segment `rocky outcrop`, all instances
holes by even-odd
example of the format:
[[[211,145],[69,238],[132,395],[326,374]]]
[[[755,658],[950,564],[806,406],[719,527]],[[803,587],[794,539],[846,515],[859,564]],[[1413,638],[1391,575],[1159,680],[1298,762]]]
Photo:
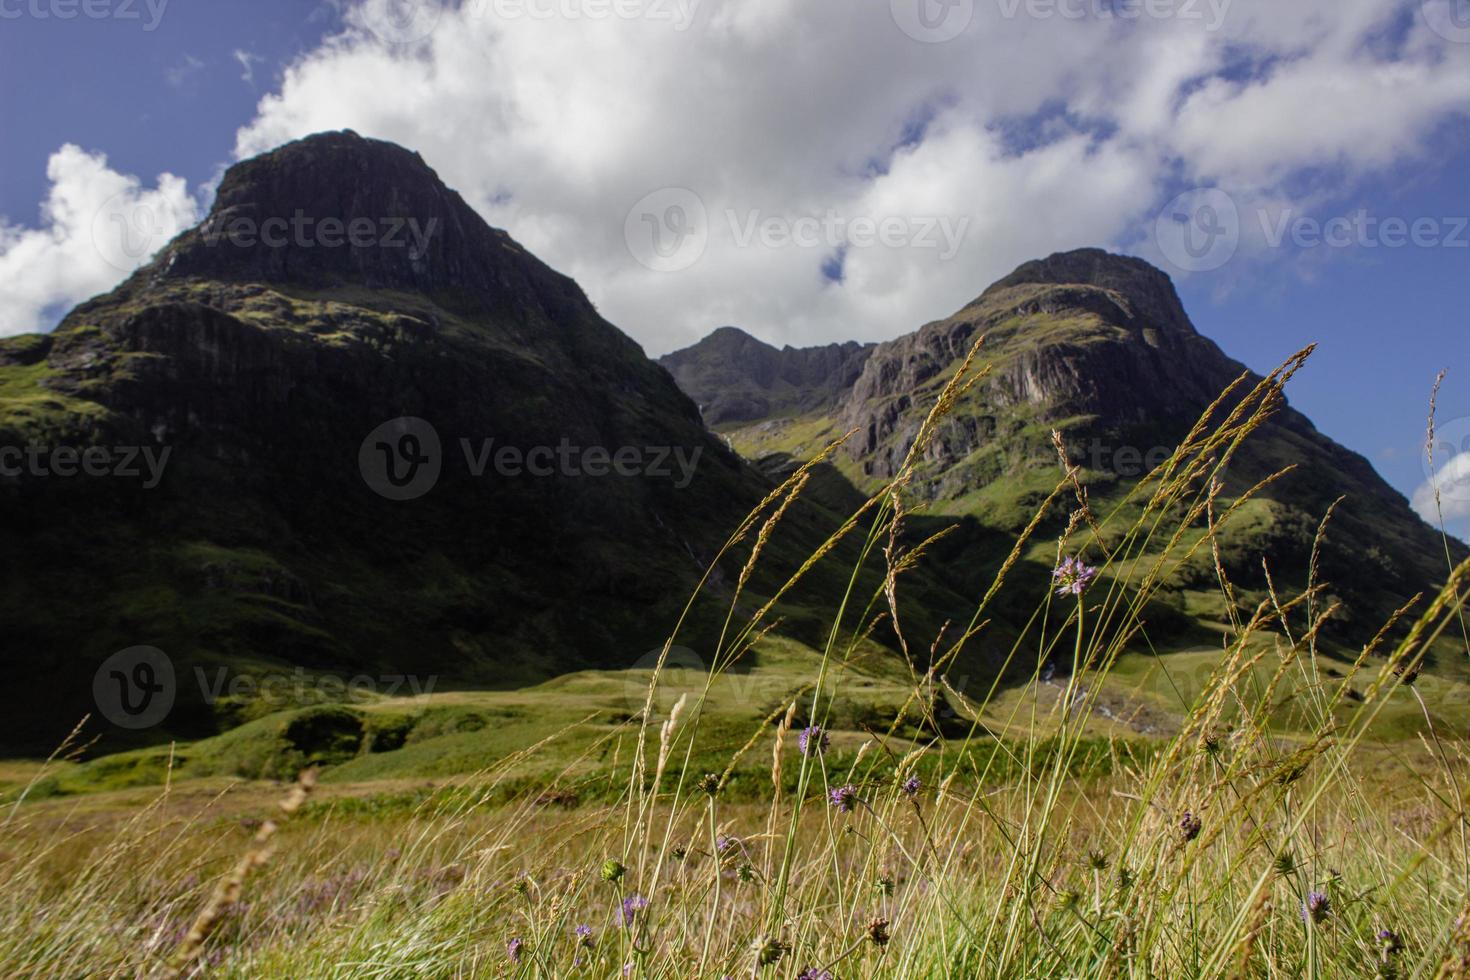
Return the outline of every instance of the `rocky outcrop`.
[[[706,423],[713,426],[828,410],[855,383],[875,345],[852,342],[807,348],[775,348],[734,327],[721,327],[693,346],[664,356],[658,360],[674,377],[679,386],[698,403]]]

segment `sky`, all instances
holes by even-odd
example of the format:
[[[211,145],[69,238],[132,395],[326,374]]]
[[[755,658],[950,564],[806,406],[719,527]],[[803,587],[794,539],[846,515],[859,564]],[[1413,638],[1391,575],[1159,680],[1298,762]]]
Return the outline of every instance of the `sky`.
[[[1435,517],[1431,474],[1452,532],[1470,536],[1470,356],[1464,296],[1470,252],[1470,0],[487,0],[0,0],[0,335],[50,329],[71,305],[112,287],[173,234],[202,218],[227,165],[313,131],[347,128],[414,148],[486,218],[582,285],[603,313],[657,356],[731,323],[777,345],[890,339],[955,311],[1021,262],[1062,249],[1099,245],[1147,258],[1172,275],[1197,326],[1233,356],[1264,373],[1310,342],[1320,345],[1291,398],[1327,434],[1362,453],[1427,516]],[[1423,451],[1431,387],[1444,368],[1434,466]]]

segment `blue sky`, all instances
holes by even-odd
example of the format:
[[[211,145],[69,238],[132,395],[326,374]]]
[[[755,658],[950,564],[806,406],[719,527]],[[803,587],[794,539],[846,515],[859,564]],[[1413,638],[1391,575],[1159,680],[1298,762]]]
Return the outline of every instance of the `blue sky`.
[[[46,159],[68,141],[107,154],[112,167],[124,173],[152,176],[166,170],[189,177],[191,185],[208,179],[219,165],[230,162],[235,131],[252,117],[257,101],[278,82],[279,66],[316,45],[328,30],[340,29],[340,18],[331,6],[299,0],[169,0],[152,31],[146,0],[136,0],[139,19],[25,18],[0,22],[0,129],[7,135],[0,147],[0,214],[31,223],[46,190]],[[253,83],[246,81],[235,51],[252,53]],[[24,9],[19,0],[10,0],[10,9]]]
[[[15,281],[63,281],[44,297],[43,326],[73,302],[121,277],[122,271],[55,272],[15,244],[67,235],[41,205],[54,190],[47,163],[67,144],[105,158],[108,185],[202,207],[223,165],[310,130],[348,126],[415,147],[488,218],[581,282],[608,316],[658,354],[729,321],[779,344],[889,338],[952,311],[1021,260],[1056,249],[1095,244],[1136,251],[1173,273],[1198,328],[1251,367],[1265,371],[1307,342],[1321,345],[1292,398],[1326,433],[1363,453],[1407,496],[1426,481],[1421,449],[1430,383],[1449,367],[1440,413],[1456,446],[1470,452],[1470,348],[1463,288],[1470,266],[1470,125],[1470,38],[1424,28],[1435,6],[1391,0],[1302,0],[1303,15],[1238,0],[1220,31],[1204,36],[1191,24],[1127,26],[998,17],[981,6],[953,41],[918,43],[898,12],[828,19],[785,0],[753,0],[737,13],[709,0],[682,26],[660,24],[656,8],[629,25],[562,17],[500,20],[459,10],[436,11],[436,32],[415,45],[385,43],[360,5],[279,0],[171,0],[155,23],[146,0],[94,0],[107,17],[38,17],[68,0],[0,0],[0,268]],[[842,240],[810,249],[722,241],[721,223],[809,214],[930,216],[950,208],[968,224],[964,250],[944,264],[923,249],[851,248]],[[1240,253],[1221,267],[1191,273],[1171,267],[1150,229],[1165,200],[1188,186],[1227,187],[1240,207]],[[711,226],[696,263],[673,271],[642,268],[623,221],[631,205],[671,188],[692,189]],[[1397,248],[1261,241],[1281,215],[1321,222],[1362,210],[1376,219],[1436,220],[1438,243]],[[1470,533],[1470,500],[1456,506],[1456,530]],[[160,173],[182,177],[184,191],[164,192]],[[26,319],[7,304],[0,286],[0,318]]]

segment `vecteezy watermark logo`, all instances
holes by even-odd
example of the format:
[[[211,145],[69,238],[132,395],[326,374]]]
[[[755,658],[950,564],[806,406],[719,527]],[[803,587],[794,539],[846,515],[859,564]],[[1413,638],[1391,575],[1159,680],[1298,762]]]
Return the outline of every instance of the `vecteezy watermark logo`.
[[[24,476],[36,478],[109,477],[141,480],[144,489],[153,489],[160,483],[173,448],[168,445],[157,449],[150,446],[88,447],[31,445],[27,446],[0,446],[0,478],[18,478]]]
[[[429,422],[416,417],[401,417],[384,423],[372,431],[362,443],[359,453],[359,467],[364,480],[373,491],[388,499],[399,501],[412,500],[427,494],[437,484],[442,468],[441,444],[437,432]]]
[[[457,442],[466,472],[473,479],[483,479],[490,475],[506,479],[642,477],[670,481],[676,490],[686,489],[694,480],[704,446],[620,446],[581,445],[564,436],[556,444],[514,445],[490,437],[477,440],[461,437]],[[366,483],[374,492],[393,500],[412,500],[429,492],[440,478],[444,462],[439,436],[431,424],[420,418],[396,418],[376,428],[363,442],[359,451],[359,468]]]
[[[94,701],[103,717],[119,727],[130,729],[141,729],[151,727],[163,721],[171,710],[176,696],[175,674],[171,660],[162,651],[150,646],[136,646],[114,653],[98,668],[93,680]]]
[[[1145,447],[1129,445],[1112,445],[1094,437],[1085,448],[1081,460],[1076,460],[1096,472],[1110,472],[1124,478],[1136,478],[1151,473],[1173,456],[1175,450],[1166,446]]]
[[[1240,215],[1234,200],[1219,188],[1197,188],[1178,195],[1159,213],[1155,225],[1155,237],[1160,250],[1168,261],[1182,271],[1195,272],[1213,271],[1222,267],[1234,257],[1240,242]]]
[[[893,20],[904,33],[915,40],[926,43],[942,43],[958,37],[970,24],[974,15],[974,0],[890,0],[890,9]]]
[[[151,32],[157,29],[170,0],[0,0],[0,20],[13,20],[27,17],[39,20],[53,19],[67,21],[81,17],[92,20],[141,21],[145,32]]]
[[[467,0],[461,10],[470,17],[490,16],[505,21],[529,20],[534,21],[567,21],[635,20],[670,23],[676,32],[686,31],[694,22],[701,0]]]
[[[203,702],[212,706],[225,698],[250,701],[273,710],[331,702],[358,701],[381,697],[407,696],[425,698],[431,695],[438,681],[437,674],[422,678],[416,675],[386,674],[378,676],[358,675],[346,678],[330,674],[308,674],[299,666],[291,674],[277,673],[261,675],[238,673],[232,675],[228,668],[222,667],[209,671],[196,666],[193,671]]]
[[[483,439],[477,445],[467,438],[459,441],[470,475],[479,478],[490,472],[505,478],[591,477],[598,478],[611,476],[671,479],[675,489],[686,489],[693,480],[704,447],[697,446],[691,451],[681,446],[623,446],[613,450],[603,446],[580,446],[563,437],[556,446],[539,445],[526,448],[496,443],[494,438]]]
[[[663,664],[660,680],[661,686],[673,686],[668,683],[678,677],[667,672],[684,671],[693,672],[701,678],[708,674],[708,667],[693,649],[681,646],[673,646],[668,649],[666,657],[662,647],[651,650],[641,656],[622,673],[624,701],[630,711],[639,713],[646,704],[653,671],[657,670],[661,660]]]
[[[256,247],[283,248],[290,246],[303,249],[351,247],[357,249],[380,248],[408,248],[410,258],[416,260],[427,254],[430,241],[437,230],[439,219],[434,217],[422,225],[416,217],[359,217],[349,220],[336,217],[317,219],[298,209],[291,217],[277,216],[260,221],[248,216],[222,217],[203,226],[199,232],[207,247],[218,247],[222,242],[244,250]]]
[[[159,248],[185,229],[180,217],[167,209],[159,209],[134,199],[130,192],[122,192],[107,200],[93,217],[91,230],[93,243],[99,255],[111,266],[121,272],[131,272],[141,265]]]
[[[386,44],[412,44],[424,40],[435,30],[443,11],[440,0],[364,0],[357,13],[360,23]]]
[[[1470,0],[1421,0],[1420,9],[1425,22],[1432,31],[1452,43],[1470,44]]]
[[[1458,503],[1470,503],[1470,417],[1461,417],[1446,421],[1435,428],[1432,456],[1427,451],[1421,455],[1426,480],[1437,489],[1442,500]]]
[[[758,246],[771,250],[786,248],[820,249],[830,254],[844,254],[847,250],[878,247],[934,250],[942,262],[952,260],[959,252],[971,224],[970,216],[940,215],[845,215],[834,209],[804,215],[768,214],[759,209],[724,209],[712,218],[701,198],[685,188],[666,188],[645,197],[630,211],[625,222],[625,236],[631,255],[647,268],[665,272],[681,271],[694,265],[705,252],[713,231],[718,231],[738,249]]]
[[[630,210],[625,220],[624,238],[631,255],[644,266],[657,272],[677,272],[693,266],[703,255],[709,240],[709,226],[707,210],[701,198],[690,189],[674,187],[657,190],[640,199]]]
[[[729,208],[725,214],[732,240],[737,247],[745,248],[757,242],[768,250],[788,247],[824,249],[830,251],[852,248],[864,249],[879,246],[895,249],[903,248],[936,250],[941,261],[949,261],[957,255],[967,234],[971,219],[967,216],[912,216],[890,215],[882,217],[863,215],[848,217],[830,209],[823,214],[794,217],[767,215],[758,210],[742,213]]]
[[[1379,248],[1396,249],[1410,246],[1418,248],[1470,248],[1470,216],[1420,217],[1411,219],[1399,216],[1382,217],[1371,214],[1365,209],[1323,220],[1300,214],[1288,207],[1273,215],[1263,210],[1257,214],[1267,247],[1278,248],[1288,243],[1299,249],[1330,248]]]
[[[1009,20],[1022,16],[1038,20],[1062,19],[1072,21],[1090,20],[1105,21],[1175,20],[1182,21],[1202,21],[1206,31],[1215,32],[1223,26],[1232,0],[997,0],[1003,17]]]

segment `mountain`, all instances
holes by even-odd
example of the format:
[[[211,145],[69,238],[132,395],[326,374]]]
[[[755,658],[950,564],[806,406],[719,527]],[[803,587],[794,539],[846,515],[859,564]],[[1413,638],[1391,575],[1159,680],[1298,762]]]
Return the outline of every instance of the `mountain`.
[[[788,466],[851,431],[837,466],[856,490],[870,490],[897,472],[940,391],[981,334],[985,340],[978,360],[992,369],[943,419],[913,490],[929,513],[999,533],[1002,541],[1023,527],[1059,475],[1051,430],[1062,431],[1072,461],[1082,465],[1096,511],[1123,504],[1124,492],[1167,456],[1225,389],[1243,375],[1259,380],[1194,329],[1168,276],[1140,259],[1085,248],[1026,263],[951,316],[864,352],[860,372],[844,392],[823,383],[810,393],[808,411],[788,409],[804,402],[797,392],[786,393],[782,409],[724,428],[733,445],[750,458]],[[1222,539],[1222,558],[1247,607],[1266,596],[1261,559],[1268,556],[1279,586],[1305,584],[1317,527],[1337,497],[1346,498],[1334,515],[1322,554],[1321,574],[1345,601],[1337,636],[1356,641],[1420,590],[1436,592],[1447,574],[1444,542],[1360,456],[1322,435],[1305,416],[1283,404],[1267,424],[1249,438],[1228,469],[1222,506],[1274,472],[1291,465],[1294,469],[1245,506]],[[1153,619],[1161,638],[1215,628],[1224,618],[1212,558],[1204,553],[1178,572]],[[715,377],[730,343],[713,338],[664,358],[680,381]],[[686,388],[701,403],[718,404],[749,389],[739,376],[727,390],[708,383]],[[1043,530],[1059,532],[1064,515],[1057,514]],[[982,551],[966,557],[985,565]]]
[[[827,410],[852,387],[875,345],[852,342],[808,348],[775,348],[734,327],[721,327],[692,347],[661,357],[658,362],[673,375],[679,386],[697,402],[708,425],[717,428],[735,423]]]
[[[813,470],[809,488],[764,547],[738,614],[753,612],[899,464],[938,394],[978,335],[993,371],[948,413],[909,491],[906,534],[916,542],[947,528],[901,591],[906,629],[924,651],[946,621],[963,623],[1058,472],[1049,430],[1062,429],[1101,510],[1142,474],[1144,461],[1179,439],[1206,405],[1244,369],[1193,329],[1167,277],[1142,262],[1089,249],[1026,264],[950,318],[884,344],[774,349],[730,327],[658,364],[596,311],[580,288],[482,220],[415,152],[343,131],[309,137],[230,168],[209,214],[114,290],[75,308],[51,334],[0,339],[0,531],[10,556],[0,574],[0,621],[14,697],[0,721],[0,750],[50,750],[85,713],[102,711],[103,749],[208,734],[260,716],[270,704],[223,681],[304,671],[365,679],[381,690],[405,673],[422,686],[514,688],[580,669],[630,666],[665,640],[727,537],[790,469],[851,429],[846,448]],[[1284,406],[1231,466],[1231,495],[1289,462],[1298,469],[1243,509],[1220,548],[1244,607],[1261,599],[1263,554],[1285,586],[1302,581],[1320,517],[1344,493],[1322,565],[1350,611],[1343,636],[1374,629],[1404,597],[1443,578],[1444,546],[1367,464]],[[1059,512],[1012,573],[1015,601],[997,604],[959,666],[958,686],[991,679],[1049,583]],[[825,639],[863,541],[852,534],[773,608],[764,625],[812,646]],[[1156,650],[1197,643],[1226,618],[1207,556],[1178,571],[1165,594],[1144,611]],[[720,562],[695,601],[679,641],[709,653],[755,535]],[[155,689],[170,668],[176,703],[156,726],[138,729],[105,706]],[[895,650],[891,627],[864,614],[864,642]],[[878,595],[882,572],[869,564],[850,594]]]
[[[450,677],[461,682],[505,687],[590,665],[625,666],[661,642],[718,546],[771,485],[704,429],[697,408],[631,339],[600,317],[581,289],[479,218],[414,152],[344,131],[310,137],[230,168],[207,220],[171,243],[114,291],[76,307],[51,334],[0,341],[0,461],[23,460],[0,477],[1,529],[10,548],[0,587],[11,681],[28,694],[10,706],[0,741],[10,747],[51,748],[92,705],[93,671],[113,652],[145,644],[165,651],[181,679],[172,732],[210,731],[220,722],[192,679],[224,666],[283,666]]]

